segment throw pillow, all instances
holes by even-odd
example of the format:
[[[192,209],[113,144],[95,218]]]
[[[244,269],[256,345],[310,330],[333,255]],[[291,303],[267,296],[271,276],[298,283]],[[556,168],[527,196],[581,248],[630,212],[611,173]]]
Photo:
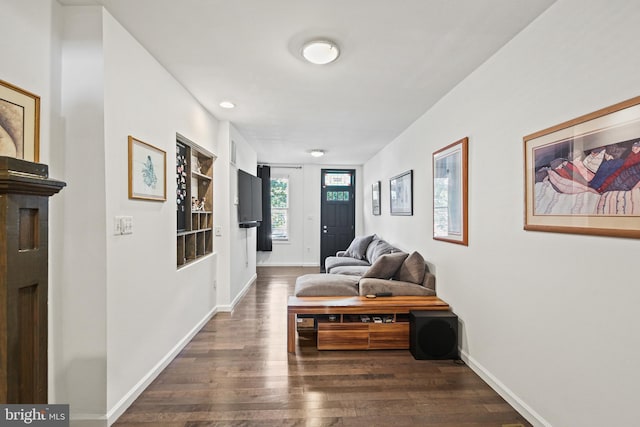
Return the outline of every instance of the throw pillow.
[[[366,236],[355,237],[345,252],[345,256],[351,257],[356,259],[361,260],[365,259],[366,255],[366,250],[369,245],[373,239],[374,235]]]
[[[394,279],[415,284],[422,284],[426,270],[425,261],[423,257],[417,252],[415,251],[407,257],[397,271],[395,275]]]
[[[388,254],[380,256],[368,270],[363,274],[362,278],[370,278],[389,279],[393,277],[396,272],[404,262],[408,255],[407,253],[399,252]]]
[[[397,252],[402,252],[390,244],[386,241],[382,240],[379,240],[372,250],[367,252],[369,262],[372,264],[382,255]]]

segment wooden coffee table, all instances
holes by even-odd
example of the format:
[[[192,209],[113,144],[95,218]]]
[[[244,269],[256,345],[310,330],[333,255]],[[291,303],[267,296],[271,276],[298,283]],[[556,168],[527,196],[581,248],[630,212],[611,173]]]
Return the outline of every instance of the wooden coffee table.
[[[409,326],[407,314],[412,310],[450,310],[449,305],[436,296],[401,296],[370,298],[360,296],[344,297],[300,297],[290,296],[288,300],[287,349],[288,353],[295,353],[296,327],[296,315],[318,315],[318,349],[392,349],[409,347]],[[383,315],[390,323],[364,323],[359,320],[361,315]]]

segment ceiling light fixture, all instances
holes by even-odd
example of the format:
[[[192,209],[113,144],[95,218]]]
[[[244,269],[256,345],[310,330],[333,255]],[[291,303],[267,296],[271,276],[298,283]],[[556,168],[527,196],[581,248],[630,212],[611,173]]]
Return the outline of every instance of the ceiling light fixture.
[[[226,109],[231,109],[235,107],[235,105],[233,102],[227,101],[223,101],[219,103],[219,106]]]
[[[302,49],[302,55],[307,61],[317,65],[323,65],[328,64],[334,61],[338,58],[340,51],[336,43],[328,40],[314,40],[305,44]]]
[[[310,154],[314,157],[321,157],[325,154],[323,150],[317,149],[313,149],[315,150],[311,150]]]

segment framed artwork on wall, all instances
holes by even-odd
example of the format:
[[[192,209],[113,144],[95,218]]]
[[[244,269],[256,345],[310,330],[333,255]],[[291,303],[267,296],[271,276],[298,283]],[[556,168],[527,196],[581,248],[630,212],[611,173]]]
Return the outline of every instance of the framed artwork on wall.
[[[381,187],[381,183],[382,182],[378,181],[372,185],[372,214],[375,215],[381,215],[381,202],[380,197]]]
[[[140,199],[156,201],[166,201],[166,152],[140,140],[128,135],[129,150],[128,181],[129,199]]]
[[[390,215],[400,215],[409,216],[413,215],[413,202],[412,198],[413,192],[413,171],[410,170],[399,175],[395,176],[390,179]]]
[[[468,246],[468,138],[466,137],[433,153],[432,159],[433,167],[433,235],[434,239]]]
[[[40,103],[40,97],[0,79],[0,155],[22,159],[34,162],[39,162]]]
[[[524,137],[525,203],[524,229],[528,230],[623,237],[640,238],[640,97],[636,97]]]

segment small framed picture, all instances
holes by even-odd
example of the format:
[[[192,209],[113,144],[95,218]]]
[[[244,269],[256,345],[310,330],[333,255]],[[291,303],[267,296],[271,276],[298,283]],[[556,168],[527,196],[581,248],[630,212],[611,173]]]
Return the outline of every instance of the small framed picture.
[[[130,199],[140,199],[156,201],[166,201],[166,152],[131,136],[128,137],[129,147],[128,188]]]
[[[409,216],[413,215],[413,203],[412,199],[413,187],[413,171],[410,170],[390,179],[390,215],[400,215]]]
[[[372,185],[372,214],[375,215],[381,215],[380,193],[381,189],[381,183],[382,182],[378,181]]]
[[[0,79],[0,155],[17,158],[34,162],[39,162],[40,102],[40,97]]]

